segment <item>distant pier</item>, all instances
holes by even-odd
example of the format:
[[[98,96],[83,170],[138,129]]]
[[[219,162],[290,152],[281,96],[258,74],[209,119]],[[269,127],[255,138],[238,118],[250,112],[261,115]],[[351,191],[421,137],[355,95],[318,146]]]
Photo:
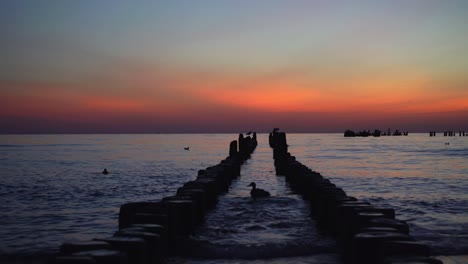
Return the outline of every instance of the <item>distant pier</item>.
[[[402,132],[398,129],[396,130],[392,133],[390,129],[390,128],[386,131],[388,132],[383,132],[383,134],[381,130],[375,129],[372,133],[371,130],[364,130],[356,132],[352,130],[347,129],[344,133],[344,137],[367,137],[371,136],[375,137],[386,136],[408,136],[409,132],[408,131],[404,132]]]
[[[459,130],[459,132],[457,133],[453,131],[444,131],[443,134],[444,137],[455,137],[458,133],[458,136],[462,137],[467,136],[468,136],[468,133],[464,132],[466,131]],[[430,131],[429,133],[430,137],[436,136],[437,132],[435,131]]]

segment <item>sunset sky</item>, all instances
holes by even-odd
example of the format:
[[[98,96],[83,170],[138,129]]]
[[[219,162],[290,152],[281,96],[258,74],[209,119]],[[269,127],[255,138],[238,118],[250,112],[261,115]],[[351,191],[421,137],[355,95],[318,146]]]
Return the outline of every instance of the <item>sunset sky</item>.
[[[116,1],[72,0],[42,1],[2,0],[0,6],[0,133],[164,133],[269,131],[276,126],[290,132],[342,132],[346,129],[397,129],[418,132],[468,129],[468,1],[397,0],[385,1],[277,1],[273,0],[199,1]]]

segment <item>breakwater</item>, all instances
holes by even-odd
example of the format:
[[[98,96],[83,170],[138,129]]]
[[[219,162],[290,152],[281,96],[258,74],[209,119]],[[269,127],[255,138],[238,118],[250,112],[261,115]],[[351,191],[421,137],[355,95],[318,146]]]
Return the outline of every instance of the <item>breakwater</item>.
[[[344,190],[338,187],[319,173],[312,170],[298,161],[288,151],[288,146],[285,133],[275,129],[269,136],[269,143],[273,150],[273,156],[277,175],[284,175],[293,190],[301,194],[305,201],[310,201],[312,216],[321,229],[335,237],[339,244],[340,251],[345,262],[353,264],[364,263],[443,263],[439,260],[431,257],[431,249],[426,245],[415,240],[410,234],[410,228],[406,222],[397,219],[395,210],[391,208],[383,208],[374,206],[368,202],[360,201],[357,197],[348,196]]]
[[[250,157],[257,145],[256,133],[252,133],[252,137],[240,134],[238,140],[231,141],[229,145],[229,156],[216,165],[199,171],[196,180],[187,182],[177,190],[176,195],[165,197],[158,202],[132,202],[124,204],[120,207],[118,229],[114,234],[107,237],[99,237],[89,241],[65,243],[60,247],[60,254],[54,258],[53,263],[133,263],[138,264],[161,263],[167,256],[174,255],[184,251],[184,241],[203,220],[207,212],[216,206],[218,195],[226,192],[232,180],[240,176],[240,167]]]

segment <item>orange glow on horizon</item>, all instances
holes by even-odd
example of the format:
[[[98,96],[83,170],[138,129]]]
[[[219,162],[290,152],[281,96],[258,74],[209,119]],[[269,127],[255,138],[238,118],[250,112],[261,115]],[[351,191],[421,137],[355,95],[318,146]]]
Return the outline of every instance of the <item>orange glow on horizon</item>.
[[[279,87],[273,88],[271,86],[267,89],[263,88],[256,88],[241,90],[224,90],[220,92],[213,90],[206,90],[199,93],[202,97],[210,101],[219,105],[229,105],[238,108],[242,108],[264,112],[292,112],[303,111],[308,108],[308,104],[317,100],[317,95],[314,91],[310,91],[294,88]]]
[[[466,102],[468,95],[461,94],[460,98],[447,101],[440,92],[425,93],[428,80],[423,76],[413,75],[415,76],[402,76],[398,79],[394,77],[390,82],[383,76],[372,79],[357,79],[347,82],[340,80],[306,80],[299,82],[297,76],[284,76],[280,78],[252,80],[231,79],[227,78],[224,83],[219,78],[213,83],[208,80],[198,79],[198,83],[192,83],[191,89],[181,90],[193,96],[199,101],[205,101],[223,107],[228,106],[262,112],[328,112],[332,113],[347,112],[408,112],[416,113],[421,112],[467,110]]]
[[[99,123],[99,118],[105,118],[109,120],[127,120],[146,118],[176,123],[185,120],[218,120],[220,115],[231,115],[234,119],[241,111],[258,114],[263,119],[273,112],[272,118],[278,114],[301,113],[305,116],[314,113],[327,113],[341,115],[356,113],[377,118],[411,114],[468,110],[468,93],[462,90],[450,93],[432,89],[427,79],[421,75],[379,76],[371,79],[357,78],[349,80],[315,79],[303,73],[290,73],[262,76],[244,76],[240,74],[203,73],[186,70],[173,70],[162,73],[150,67],[144,71],[139,69],[136,73],[128,70],[124,76],[120,71],[113,72],[118,80],[107,83],[101,79],[97,83],[87,80],[77,83],[56,85],[44,83],[4,83],[5,87],[11,87],[2,99],[1,111],[3,116],[35,117],[66,120],[71,119]],[[123,89],[127,87],[135,87],[131,90]],[[107,78],[114,80],[110,73]],[[125,91],[112,93],[121,89]]]

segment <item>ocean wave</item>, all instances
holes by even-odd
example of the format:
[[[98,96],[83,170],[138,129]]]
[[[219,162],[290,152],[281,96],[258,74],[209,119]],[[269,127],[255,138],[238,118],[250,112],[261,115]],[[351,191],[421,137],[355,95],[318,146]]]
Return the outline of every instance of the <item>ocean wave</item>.
[[[401,152],[412,153],[422,153],[426,155],[439,156],[464,156],[468,155],[468,148],[441,148],[439,149],[422,149],[404,150]]]
[[[185,257],[211,259],[248,259],[246,260],[277,258],[297,256],[307,256],[317,254],[337,253],[336,244],[328,243],[317,243],[317,241],[305,240],[300,240],[300,239],[275,243],[243,244],[219,244],[204,240],[202,241],[193,239],[186,241],[184,247]]]
[[[0,144],[0,148],[10,148],[21,147],[25,147],[25,145],[13,144]]]

